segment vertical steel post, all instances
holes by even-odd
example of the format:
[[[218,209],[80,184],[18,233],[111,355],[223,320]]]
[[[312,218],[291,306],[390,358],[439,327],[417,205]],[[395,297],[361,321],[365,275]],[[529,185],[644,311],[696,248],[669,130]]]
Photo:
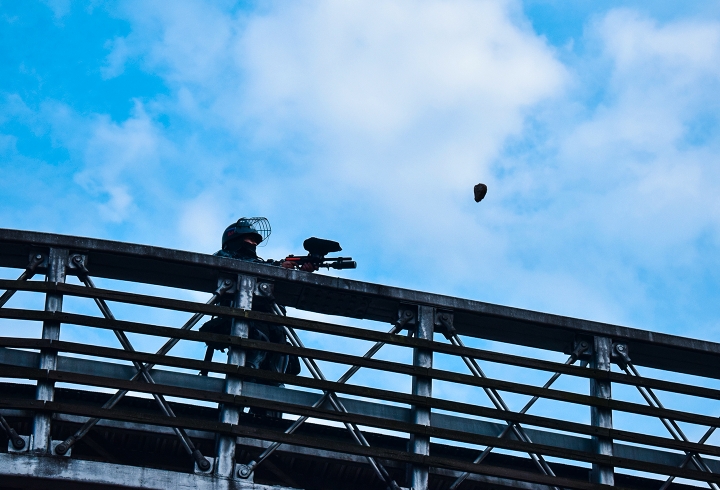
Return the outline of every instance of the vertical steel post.
[[[235,462],[236,436],[220,434],[217,439],[215,472],[218,476],[229,477],[234,477]],[[238,275],[237,286],[234,299],[234,308],[252,309],[253,293],[255,289],[256,279],[248,276]],[[220,423],[238,424],[241,408],[236,406],[222,405],[220,416]],[[233,318],[231,325],[231,335],[247,339],[249,331],[249,322],[243,319]],[[226,375],[225,393],[235,395],[242,395],[242,381],[234,376]],[[231,346],[228,353],[228,365],[245,366],[245,351]]]
[[[605,371],[611,371],[612,338],[594,336],[593,355],[591,363],[592,368]],[[591,481],[595,483],[614,485],[614,468],[610,466],[592,464]],[[591,425],[599,427],[612,428],[612,409],[591,406]],[[606,380],[590,379],[590,386],[591,395],[602,399],[611,399],[611,382]],[[613,456],[613,440],[606,438],[593,436],[594,451],[598,454]]]
[[[418,306],[418,318],[415,336],[419,339],[433,340],[435,308],[427,306]],[[413,490],[428,490],[428,467],[423,465],[411,465],[410,486]],[[414,376],[412,382],[412,393],[419,396],[432,397],[432,379],[425,376]],[[410,452],[417,454],[429,456],[429,437],[412,434],[410,440]],[[417,367],[432,368],[433,352],[427,349],[414,348],[413,355],[413,365]],[[412,423],[429,426],[431,419],[430,408],[412,406]]]
[[[36,413],[34,417],[30,450],[38,452],[49,452],[51,437],[51,413]],[[69,252],[67,249],[57,249],[51,248],[48,259],[47,282],[64,283],[66,278],[66,270]],[[54,401],[54,382],[39,380],[36,389],[36,400],[45,401]],[[57,365],[57,350],[41,350],[39,368],[45,370],[55,370]],[[42,333],[42,339],[59,340],[60,322],[56,321],[44,321]],[[61,294],[47,292],[45,304],[45,311],[52,312],[62,311],[63,298]]]

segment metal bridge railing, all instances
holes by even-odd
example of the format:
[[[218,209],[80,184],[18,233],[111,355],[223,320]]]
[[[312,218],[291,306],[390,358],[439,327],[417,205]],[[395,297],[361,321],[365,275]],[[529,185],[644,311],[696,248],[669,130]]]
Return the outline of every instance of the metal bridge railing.
[[[612,487],[667,488],[670,484],[720,486],[720,447],[708,442],[720,422],[718,417],[698,413],[690,403],[682,411],[664,407],[656,390],[706,400],[720,400],[719,389],[641,376],[630,354],[636,346],[645,366],[663,365],[663,355],[674,355],[679,373],[707,373],[706,360],[720,360],[718,345],[693,341],[691,346],[666,337],[655,343],[644,332],[620,327],[611,330],[540,316],[529,319],[508,308],[504,317],[458,301],[397,290],[372,289],[369,285],[192,254],[168,256],[135,246],[21,232],[0,234],[0,266],[17,267],[24,256],[25,269],[17,280],[0,280],[0,329],[10,321],[42,323],[42,338],[0,337],[0,417],[9,445],[0,474],[22,477],[17,461],[28,457],[44,468],[44,478],[82,480],[91,464],[112,464],[100,448],[93,459],[72,452],[81,440],[98,447],[89,434],[108,421],[125,430],[172,434],[193,465],[172,470],[199,488],[202,482],[237,488],[253,482],[265,466],[302,489],[301,470],[282,470],[276,456],[286,450],[313,460],[345,460],[368,469],[359,488],[464,489],[494,487],[602,489]],[[566,362],[556,362],[468,347],[463,336],[499,338],[490,321],[511,330],[523,322],[547,337],[517,339],[517,344],[545,347],[549,338],[565,335]],[[97,260],[99,277],[169,285],[208,291],[210,298],[204,303],[95,287],[93,265]],[[245,353],[249,348],[299,356],[307,374],[295,376],[244,367]],[[187,320],[178,328],[116,318],[109,303],[170,310],[187,314]],[[358,327],[284,316],[280,305],[359,318],[384,319],[390,325],[386,333]],[[302,339],[308,332],[372,343],[364,356],[307,347]],[[174,356],[171,349],[181,341],[230,345],[226,363]],[[141,464],[124,462],[123,471],[144,471],[142,478],[104,476],[93,482],[161,489],[160,479],[146,477],[162,464],[148,459]],[[547,374],[542,386],[489,377],[482,367],[486,363],[524,368]],[[112,332],[119,343],[113,347],[60,339],[63,324]],[[613,428],[613,416],[622,413],[660,420],[670,437]],[[360,369],[406,377],[411,387],[406,392],[352,382]],[[489,405],[433,397],[433,382],[452,383],[488,397]],[[282,326],[290,344],[271,343],[248,339],[250,321]],[[232,318],[230,336],[192,330],[205,316]],[[45,295],[45,310],[12,308],[11,299],[17,291]],[[63,311],[63,300],[70,297],[91,298],[97,306],[97,315]],[[138,352],[127,334],[137,334],[165,339],[162,347],[154,352]],[[412,362],[387,361],[374,358],[385,344],[412,351]],[[552,387],[562,375],[585,382],[588,395]],[[436,354],[460,359],[467,369],[462,373],[433,366]],[[249,407],[286,413],[285,419],[271,423],[247,416]],[[637,388],[643,403],[612,398],[612,385]],[[562,413],[567,405],[586,407],[591,423],[566,420]],[[155,408],[128,409],[126,395],[136,393],[151,398]],[[557,416],[541,416],[528,413],[539,400],[557,404]],[[680,424],[710,427],[697,442],[691,441]],[[323,363],[344,366],[344,374],[333,381],[324,374]],[[507,393],[530,398],[516,411],[506,402]],[[274,314],[251,310],[255,300],[273,305]],[[13,382],[32,379],[36,392],[20,391]],[[192,406],[217,406],[210,415],[193,415]],[[217,373],[221,378],[185,374],[182,370]],[[115,391],[87,399],[93,388]],[[58,383],[66,387],[61,401],[55,396]],[[234,306],[219,306],[219,300],[231,298]],[[78,460],[75,471],[67,470],[68,461]],[[316,478],[312,488],[326,488]]]

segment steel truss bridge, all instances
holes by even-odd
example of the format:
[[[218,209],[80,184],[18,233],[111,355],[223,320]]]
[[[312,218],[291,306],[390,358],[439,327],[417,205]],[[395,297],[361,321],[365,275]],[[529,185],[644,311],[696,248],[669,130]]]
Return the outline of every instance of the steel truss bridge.
[[[713,441],[720,395],[720,344],[479,302],[175,250],[85,238],[5,229],[0,231],[0,292],[0,412],[1,416],[0,488],[357,489],[471,490],[484,488],[567,489],[720,487],[720,448]],[[299,356],[304,370],[299,377],[243,367],[248,348]],[[285,345],[248,339],[250,321],[283,326],[290,342]],[[232,336],[198,332],[196,327],[212,316],[232,318]],[[202,360],[206,340],[231,345],[221,362]],[[177,325],[155,325],[163,313],[182,319]],[[252,311],[252,304],[260,302],[271,306],[277,314]],[[253,415],[264,409],[283,412],[281,419]],[[220,298],[232,299],[232,307],[218,305]],[[286,317],[278,306],[289,307]]]

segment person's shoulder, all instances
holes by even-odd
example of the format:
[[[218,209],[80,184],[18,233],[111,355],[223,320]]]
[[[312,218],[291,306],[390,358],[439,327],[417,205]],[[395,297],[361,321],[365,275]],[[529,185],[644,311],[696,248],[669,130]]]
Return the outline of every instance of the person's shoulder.
[[[221,249],[214,254],[213,255],[222,257],[233,258],[232,254],[226,251]]]

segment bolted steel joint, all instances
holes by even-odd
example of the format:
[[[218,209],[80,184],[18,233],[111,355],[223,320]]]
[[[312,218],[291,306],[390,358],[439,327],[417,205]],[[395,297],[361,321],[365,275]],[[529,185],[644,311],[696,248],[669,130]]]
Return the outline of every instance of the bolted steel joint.
[[[80,254],[73,254],[69,256],[68,264],[68,269],[73,270],[87,271],[87,256]]]
[[[192,453],[193,458],[195,461],[199,469],[204,472],[208,471],[211,467],[211,463],[206,459],[198,449],[195,449]]]
[[[435,314],[434,324],[437,326],[443,327],[444,331],[443,332],[446,337],[449,338],[455,335],[456,331],[454,325],[454,316],[452,312],[442,311],[436,311]]]
[[[25,440],[21,437],[12,429],[11,428],[10,438],[13,446],[17,451],[24,449],[25,445],[26,445]]]
[[[237,474],[238,477],[243,479],[247,479],[252,475],[253,471],[252,467],[249,465],[238,465]]]
[[[200,457],[196,457],[195,452],[200,450],[195,449],[191,454],[195,463],[194,466],[194,474],[209,474],[212,472],[215,458],[209,457],[210,458],[203,457],[200,453]],[[207,464],[201,464],[204,460]]]
[[[570,355],[576,359],[585,360],[589,360],[592,356],[592,343],[589,339],[583,338],[576,338],[573,343],[572,348]]]
[[[228,293],[234,293],[235,291],[236,284],[234,280],[230,278],[224,277],[219,277],[217,283],[216,294],[221,295]]]
[[[613,343],[612,349],[611,360],[619,365],[624,370],[631,361],[629,354],[629,348],[627,343]]]
[[[42,253],[31,253],[28,264],[26,268],[29,274],[34,274],[37,268],[42,266],[43,267],[47,267],[47,255]]]
[[[409,308],[400,308],[398,311],[398,316],[397,323],[400,327],[404,327],[409,324],[416,324],[416,314],[414,310]]]
[[[16,434],[15,436],[8,435],[7,453],[17,453],[24,452],[28,450],[32,439],[32,435],[26,436],[21,436]]]
[[[67,441],[63,441],[55,447],[55,453],[62,456],[66,454],[70,448],[70,443],[69,445]]]
[[[273,284],[266,282],[257,282],[255,294],[258,296],[261,296],[271,298],[273,297],[274,289]]]

